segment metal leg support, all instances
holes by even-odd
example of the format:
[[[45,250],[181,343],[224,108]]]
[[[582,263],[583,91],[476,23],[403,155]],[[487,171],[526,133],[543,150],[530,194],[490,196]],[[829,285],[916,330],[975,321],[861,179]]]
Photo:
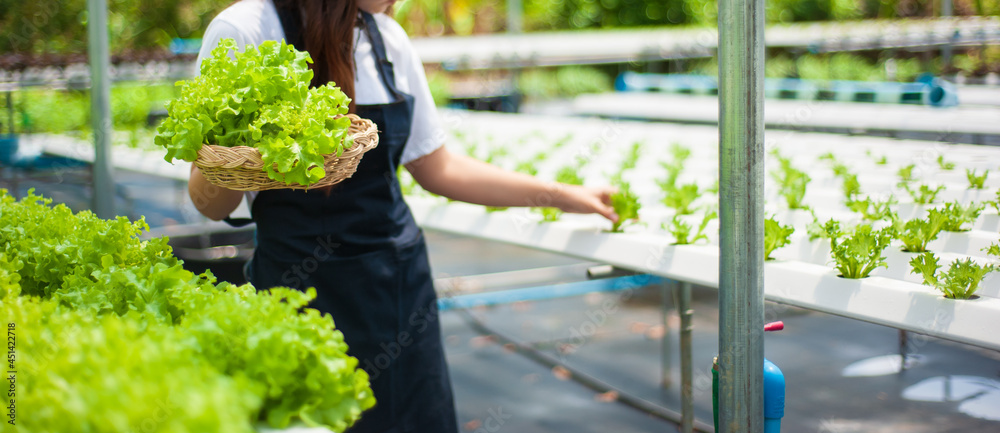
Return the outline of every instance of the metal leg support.
[[[692,326],[693,311],[691,307],[691,283],[683,282],[680,286],[680,301],[678,305],[680,320],[681,391],[681,413],[682,417],[681,428],[682,433],[692,433],[694,418],[693,383],[692,342]]]
[[[661,386],[668,389],[672,384],[671,375],[670,338],[669,315],[671,303],[671,291],[669,286],[673,283],[666,282],[661,283],[661,324],[663,327],[663,334],[661,338]]]
[[[908,345],[908,332],[905,330],[898,330],[899,342],[900,366],[900,372],[905,371],[907,367]]]

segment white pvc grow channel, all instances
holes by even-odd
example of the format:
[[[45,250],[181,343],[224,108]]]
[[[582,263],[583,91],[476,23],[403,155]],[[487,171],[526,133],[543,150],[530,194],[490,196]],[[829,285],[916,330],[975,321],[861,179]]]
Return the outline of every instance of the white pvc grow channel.
[[[444,120],[460,132],[448,143],[454,153],[474,149],[474,156],[486,159],[492,152],[494,163],[511,169],[544,153],[545,158],[535,164],[540,177],[553,179],[557,170],[581,156],[590,161],[579,171],[587,185],[606,185],[635,141],[645,143],[636,168],[623,174],[642,203],[639,222],[626,227],[624,233],[608,233],[611,224],[599,216],[564,214],[557,222],[542,222],[539,214],[524,207],[489,213],[485,208],[415,193],[407,198],[420,225],[429,228],[536,248],[711,287],[718,286],[718,241],[716,221],[708,226],[709,241],[691,245],[671,245],[675,239],[660,225],[673,217],[673,211],[662,204],[662,193],[655,181],[664,175],[659,163],[668,159],[668,147],[675,141],[693,152],[678,182],[697,182],[703,189],[711,186],[717,179],[717,131],[715,127],[685,126],[619,121],[473,113],[445,111]],[[1000,273],[989,274],[982,283],[977,300],[951,300],[909,273],[909,254],[901,252],[896,240],[886,251],[889,267],[876,270],[871,277],[858,280],[839,278],[828,255],[829,245],[825,240],[808,241],[805,225],[813,220],[806,211],[789,211],[768,178],[765,211],[796,230],[791,244],[774,252],[775,261],[765,262],[765,297],[770,300],[993,349],[1000,349],[1000,333],[995,332],[1000,316]],[[843,206],[839,184],[828,165],[817,158],[830,151],[859,175],[862,192],[875,196],[893,193],[900,203],[894,206],[903,219],[924,214],[926,209],[954,199],[967,203],[992,199],[1000,183],[1000,148],[783,131],[769,131],[765,137],[768,149],[777,148],[812,178],[804,202],[812,207],[821,221],[830,218],[859,223],[860,217]],[[972,257],[976,262],[996,262],[980,249],[1000,239],[1000,217],[992,207],[987,207],[968,232],[944,232],[929,246],[946,266],[954,258]],[[897,187],[897,169],[915,163],[916,184],[945,185],[936,205],[915,205],[907,193]],[[963,169],[992,170],[984,190],[969,190]],[[694,204],[698,206],[717,207],[716,194],[703,193]],[[953,171],[940,170],[935,159],[940,155],[957,166]],[[702,219],[699,212],[687,218],[695,225]],[[767,171],[777,166],[769,156]],[[569,137],[557,150],[552,144]],[[883,155],[887,165],[875,163]]]

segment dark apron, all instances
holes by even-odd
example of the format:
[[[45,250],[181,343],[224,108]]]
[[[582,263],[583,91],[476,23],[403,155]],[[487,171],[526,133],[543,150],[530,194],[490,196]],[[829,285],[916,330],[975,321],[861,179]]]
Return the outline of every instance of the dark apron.
[[[380,76],[394,102],[377,105],[356,105],[357,114],[376,123],[380,129],[378,146],[364,155],[354,176],[333,187],[331,191],[270,190],[259,193],[250,209],[257,226],[257,248],[248,269],[248,278],[259,289],[283,285],[301,290],[315,286],[318,296],[309,306],[331,315],[349,347],[349,354],[359,359],[359,366],[368,372],[377,402],[349,432],[416,432],[457,433],[457,422],[449,377],[443,350],[434,289],[424,239],[402,197],[396,174],[412,122],[413,97],[396,90],[393,68],[386,56],[384,43],[372,16],[362,12],[364,27],[371,41]],[[285,13],[280,14],[288,40],[297,43],[299,26]]]

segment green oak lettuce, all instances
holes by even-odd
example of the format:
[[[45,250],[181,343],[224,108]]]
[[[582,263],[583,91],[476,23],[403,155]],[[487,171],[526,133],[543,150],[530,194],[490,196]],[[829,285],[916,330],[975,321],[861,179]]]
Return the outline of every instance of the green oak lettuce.
[[[314,73],[307,67],[312,61],[308,54],[282,42],[266,41],[258,46],[248,45],[240,53],[232,39],[224,39],[201,64],[199,77],[179,83],[181,96],[167,104],[168,116],[157,129],[155,143],[167,149],[166,160],[194,161],[202,145],[211,144],[228,147],[239,146],[256,147],[261,154],[269,178],[289,184],[310,185],[324,178],[323,154],[339,154],[353,145],[348,129],[351,123],[350,118],[340,116],[346,114],[350,100],[340,89],[329,84],[315,88],[309,88]]]
[[[219,283],[211,273],[197,275],[184,269],[164,239],[139,240],[146,224],[125,219],[103,220],[86,211],[76,213],[31,193],[19,202],[0,191],[0,295],[4,319],[12,316],[27,342],[17,348],[26,366],[39,365],[44,376],[27,379],[17,400],[26,407],[50,407],[44,413],[31,410],[32,431],[130,431],[147,417],[157,414],[156,396],[175,410],[175,416],[144,431],[247,431],[247,426],[260,419],[279,429],[294,420],[340,432],[351,426],[375,402],[366,373],[347,352],[347,346],[331,317],[305,307],[315,296],[315,291],[302,292],[281,287],[259,292],[253,286]],[[96,425],[104,417],[115,425]],[[44,363],[26,361],[48,356]],[[206,407],[186,407],[198,401]],[[121,348],[132,341],[136,347]],[[115,358],[116,352],[129,359]]]

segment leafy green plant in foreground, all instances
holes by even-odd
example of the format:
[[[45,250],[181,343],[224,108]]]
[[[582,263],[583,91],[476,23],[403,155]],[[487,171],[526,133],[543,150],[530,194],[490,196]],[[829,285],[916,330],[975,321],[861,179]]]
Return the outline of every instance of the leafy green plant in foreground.
[[[787,245],[790,241],[790,235],[794,233],[794,228],[790,226],[782,226],[773,216],[764,221],[764,244],[765,260],[773,260],[771,253],[776,249]]]
[[[309,55],[281,42],[265,41],[258,47],[249,45],[240,53],[233,39],[223,39],[208,58],[202,62],[199,76],[181,83],[180,96],[167,104],[168,117],[157,129],[155,143],[167,149],[165,160],[170,162],[176,159],[193,162],[204,143],[228,147],[249,146],[259,149],[268,178],[288,184],[311,185],[325,177],[324,154],[338,154],[354,145],[348,131],[352,121],[346,116],[350,100],[340,89],[329,84],[310,89],[313,73],[306,65],[312,61]]]
[[[4,297],[0,310],[29,298],[59,307],[17,323],[40,338],[37,352],[20,346],[19,358],[40,361],[29,364],[47,377],[27,379],[32,385],[19,391],[19,402],[43,402],[45,408],[54,400],[75,402],[61,407],[65,412],[36,410],[24,422],[38,422],[25,431],[73,431],[88,425],[109,429],[135,418],[111,416],[107,414],[154,409],[142,398],[123,409],[120,398],[145,397],[151,393],[176,392],[176,398],[184,399],[173,424],[163,424],[159,431],[247,431],[239,426],[260,418],[272,426],[283,429],[294,418],[342,432],[360,417],[362,411],[375,405],[366,374],[347,353],[342,334],[334,328],[331,317],[304,307],[316,293],[279,288],[258,292],[252,287],[218,283],[210,273],[196,275],[183,269],[163,237],[142,241],[137,237],[146,227],[142,221],[131,223],[124,217],[105,221],[86,211],[75,214],[63,205],[49,207],[50,202],[31,193],[19,202],[4,193],[0,197],[0,292]],[[79,329],[86,352],[73,359],[74,341],[59,347],[68,357],[51,358],[53,344],[62,345],[67,335],[47,336],[56,315],[80,313],[95,320],[71,320],[67,326]],[[174,372],[190,373],[180,381],[196,395],[156,380],[179,380]],[[116,345],[119,336],[143,350],[133,353]],[[108,395],[90,387],[108,386]],[[214,370],[215,377],[204,372],[204,367]],[[159,343],[161,350],[149,349]],[[234,395],[224,395],[237,387]]]
[[[704,232],[710,222],[718,217],[718,214],[715,210],[709,209],[705,213],[696,233],[691,238],[691,225],[682,219],[680,215],[675,215],[672,219],[669,228],[663,223],[662,228],[669,231],[675,238],[674,244],[679,245],[683,245],[695,243],[703,239],[708,240],[707,236]]]
[[[883,252],[889,245],[893,237],[893,227],[888,227],[875,231],[870,224],[861,224],[841,235],[830,238],[831,248],[831,254],[836,263],[836,267],[844,278],[865,278],[878,267],[887,267]]]
[[[618,221],[614,222],[611,231],[614,232],[621,232],[622,225],[626,222],[639,219],[639,212],[641,205],[638,200],[638,196],[632,192],[629,183],[621,182],[617,185],[618,191],[610,195],[612,206],[615,212],[618,216]]]
[[[966,174],[969,184],[969,189],[983,189],[984,185],[989,173],[988,168],[982,175],[978,175],[976,169],[966,169]]]
[[[970,299],[978,289],[978,285],[987,274],[998,270],[997,266],[991,264],[983,265],[973,262],[971,258],[961,259],[956,259],[945,272],[937,272],[940,267],[937,257],[932,252],[926,252],[910,260],[911,273],[922,275],[924,284],[935,288],[943,292],[945,297],[953,299]]]

